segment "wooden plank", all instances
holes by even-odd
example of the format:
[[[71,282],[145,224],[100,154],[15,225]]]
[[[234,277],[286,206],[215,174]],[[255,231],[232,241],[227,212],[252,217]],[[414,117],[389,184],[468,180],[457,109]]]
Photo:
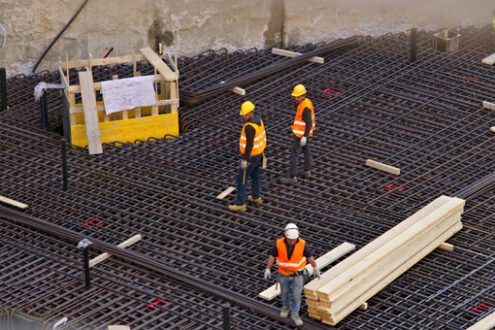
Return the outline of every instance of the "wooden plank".
[[[318,296],[329,295],[336,292],[348,283],[352,282],[355,283],[357,278],[368,269],[383,260],[389,255],[391,251],[395,251],[400,249],[409,242],[413,241],[416,236],[424,233],[428,234],[428,230],[433,226],[438,225],[443,220],[449,217],[453,214],[459,213],[459,219],[465,201],[458,198],[452,198],[444,204],[393,238],[389,240],[384,244],[360,260],[328,283],[318,289]],[[405,253],[408,251],[405,248]]]
[[[93,81],[92,73],[88,71],[78,72],[81,89],[82,99],[84,107],[84,115],[89,154],[98,154],[103,152],[99,127],[96,99]]]
[[[388,255],[361,274],[355,277],[340,290],[328,297],[331,305],[332,314],[337,314],[351,302],[361,297],[374,286],[379,285],[391,273],[403,264],[407,262],[426,246],[431,246],[428,253],[432,251],[442,242],[440,238],[445,232],[447,232],[460,223],[460,213],[448,217],[439,224],[435,226],[423,233],[418,235],[398,248],[390,250]],[[370,298],[363,298],[364,302]]]
[[[178,84],[179,83],[174,82],[170,82],[170,99],[179,99]],[[178,113],[178,104],[174,105],[174,103],[171,107],[171,113]]]
[[[495,110],[495,103],[492,103],[487,101],[483,101],[482,103],[483,107],[491,110]]]
[[[177,73],[173,72],[163,61],[151,48],[147,47],[145,48],[141,48],[140,50],[141,52],[144,56],[157,70],[163,78],[167,81],[177,81],[178,77]]]
[[[215,198],[220,199],[222,199],[229,195],[231,193],[236,190],[236,188],[232,186],[230,186],[226,189]]]
[[[302,55],[302,53],[286,50],[277,48],[273,48],[272,50],[272,54],[289,57],[295,57],[301,55]],[[310,62],[321,64],[325,63],[324,62],[324,58],[322,57],[312,57],[307,60]]]
[[[124,249],[141,240],[143,235],[137,234],[123,242],[117,245],[117,247]],[[93,258],[89,261],[89,266],[90,268],[107,259],[111,257],[110,253],[105,252]]]
[[[179,102],[180,101],[176,99],[174,100],[160,100],[155,104],[150,106],[158,106],[174,104],[178,104]],[[71,110],[70,111],[71,114],[81,113],[84,112],[84,106],[82,107],[77,107]],[[101,106],[97,106],[97,110],[99,111],[103,111],[105,109],[103,105],[99,105]]]
[[[438,241],[446,240],[463,228],[460,221],[457,224],[442,235],[439,240],[434,242],[424,248],[382,280],[379,284],[374,286],[359,298],[349,302],[346,308],[337,314],[332,315],[332,321],[331,325],[335,325],[357,308],[367,301],[391,282],[402,274],[432,251],[438,245]],[[319,310],[321,312],[320,307]]]
[[[6,197],[0,196],[0,202],[2,202],[19,208],[24,209],[28,207],[28,205],[14,200]]]
[[[440,196],[433,201],[398,224],[357,251],[321,275],[322,282],[317,282],[313,281],[304,287],[304,292],[306,296],[313,294],[314,296],[317,290],[325,283],[336,277],[347,270],[355,264],[380,247],[417,222],[449,201],[452,197]]]
[[[488,315],[465,330],[488,330],[494,328],[495,328],[495,312],[493,312]]]
[[[355,249],[355,245],[347,242],[344,242],[335,248],[326,253],[322,256],[316,259],[316,264],[319,269],[323,268],[327,266],[334,261],[338,259],[344,255]],[[266,300],[272,300],[280,294],[280,286],[272,285],[272,286],[265,290],[260,293],[258,296]],[[312,266],[308,265],[305,267],[312,276],[313,270]],[[308,282],[308,284],[314,281],[321,281],[317,279]]]
[[[482,61],[483,64],[492,65],[495,63],[495,53],[494,53],[490,55],[489,56],[484,58]]]
[[[363,310],[367,310],[368,306],[367,302],[364,303],[359,306],[359,309]]]
[[[81,90],[79,85],[72,85],[70,86],[69,87],[69,91],[73,93],[79,93]],[[97,91],[101,91],[101,82],[95,82],[94,85],[94,89]],[[154,78],[154,82],[159,82],[163,81],[163,77],[159,75],[155,75]]]
[[[243,95],[243,97],[246,93],[245,89],[239,87],[235,87],[229,90],[239,95]]]
[[[495,126],[491,126],[493,127],[490,127],[490,131],[493,132],[495,132]]]
[[[373,168],[380,170],[396,175],[400,175],[400,170],[399,168],[388,165],[369,159],[366,160],[366,165]]]
[[[136,55],[129,55],[125,56],[104,58],[94,59],[91,60],[91,65],[94,66],[108,65],[117,64],[128,63],[136,61],[142,61],[146,59],[144,55],[138,54]],[[89,60],[77,60],[73,61],[69,61],[66,63],[61,63],[62,69],[66,70],[72,68],[87,67],[90,65]],[[168,55],[165,53],[160,56],[162,58],[166,58]]]
[[[454,246],[453,244],[449,244],[449,243],[444,242],[442,243],[437,247],[440,249],[448,251],[452,251],[454,250]]]
[[[106,330],[131,330],[131,329],[129,325],[108,325],[108,329]]]

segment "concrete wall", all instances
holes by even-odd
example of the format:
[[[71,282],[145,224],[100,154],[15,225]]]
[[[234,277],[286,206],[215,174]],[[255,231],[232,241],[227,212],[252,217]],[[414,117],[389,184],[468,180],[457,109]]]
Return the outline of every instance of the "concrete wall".
[[[411,27],[434,30],[439,28],[472,25],[481,26],[491,23],[492,11],[495,5],[492,0],[419,0],[413,1],[397,0],[166,0],[89,0],[86,6],[46,56],[38,70],[45,69],[54,70],[58,59],[64,60],[67,52],[70,59],[85,59],[90,52],[94,58],[100,57],[106,47],[114,47],[113,56],[137,53],[140,47],[149,46],[155,48],[159,41],[180,55],[193,55],[205,50],[226,47],[231,50],[255,47],[260,48],[331,40],[356,34],[380,35],[389,32],[405,31]],[[0,66],[7,67],[9,76],[18,73],[28,73],[40,55],[79,7],[84,0],[0,0],[0,24],[7,32],[7,41],[0,53]],[[0,48],[3,43],[0,35]]]

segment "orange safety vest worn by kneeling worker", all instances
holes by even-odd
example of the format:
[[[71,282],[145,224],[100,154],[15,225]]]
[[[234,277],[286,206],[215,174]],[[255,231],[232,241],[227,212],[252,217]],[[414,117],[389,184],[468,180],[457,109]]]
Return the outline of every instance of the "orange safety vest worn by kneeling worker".
[[[306,259],[303,254],[305,246],[305,242],[303,239],[299,238],[297,243],[295,244],[293,252],[289,261],[288,257],[287,248],[285,242],[285,238],[281,238],[276,241],[276,245],[278,253],[276,258],[279,270],[280,273],[287,276],[292,275],[296,272],[303,269],[307,265]]]
[[[250,122],[245,123],[243,127],[239,141],[239,146],[241,154],[244,154],[246,146],[247,140],[245,132],[246,125],[251,125],[255,130],[253,145],[250,156],[255,156],[261,154],[264,150],[266,146],[266,137],[264,125],[260,118],[260,125]]]
[[[291,127],[293,132],[298,138],[302,138],[304,135],[306,127],[306,124],[302,117],[303,117],[303,113],[305,108],[309,108],[311,112],[312,122],[312,126],[309,134],[307,135],[310,137],[312,136],[315,129],[315,120],[314,111],[312,103],[309,99],[305,98],[304,100],[300,102],[297,108],[297,112],[292,127]]]

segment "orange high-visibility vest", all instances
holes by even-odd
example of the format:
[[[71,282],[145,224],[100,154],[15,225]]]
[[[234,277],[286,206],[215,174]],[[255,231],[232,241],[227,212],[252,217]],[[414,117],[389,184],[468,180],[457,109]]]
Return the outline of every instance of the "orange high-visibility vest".
[[[278,253],[277,258],[277,262],[280,273],[287,276],[292,275],[297,271],[301,270],[307,265],[306,259],[303,254],[304,253],[305,241],[300,238],[294,247],[290,260],[288,258],[287,248],[285,242],[285,238],[282,237],[276,241],[276,245]]]
[[[300,102],[297,108],[297,112],[292,126],[292,130],[295,135],[301,139],[304,135],[306,126],[305,122],[302,117],[305,108],[309,108],[311,112],[312,122],[312,127],[308,136],[312,136],[315,129],[315,120],[314,111],[312,103],[309,99],[305,98],[304,100]]]
[[[251,152],[251,156],[255,156],[261,154],[264,150],[267,144],[265,129],[263,123],[260,118],[261,126],[251,122],[247,122],[243,127],[239,141],[239,146],[241,154],[244,154],[246,146],[247,140],[245,132],[246,125],[251,125],[255,130],[255,134],[253,142],[253,146]]]

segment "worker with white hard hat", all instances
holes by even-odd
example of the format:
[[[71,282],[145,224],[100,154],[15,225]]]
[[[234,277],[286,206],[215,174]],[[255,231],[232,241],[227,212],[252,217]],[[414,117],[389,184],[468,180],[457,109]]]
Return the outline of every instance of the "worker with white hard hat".
[[[228,206],[231,211],[241,212],[246,210],[246,200],[257,205],[262,205],[261,191],[260,164],[267,141],[264,125],[259,115],[254,112],[255,106],[251,101],[245,101],[241,107],[240,114],[243,118],[245,123],[242,129],[239,141],[239,148],[242,158],[237,178],[237,198],[236,203]],[[246,196],[246,180],[251,177],[251,185],[252,195]]]
[[[306,96],[307,91],[304,85],[298,83],[293,90],[292,95],[298,105],[293,124],[291,127],[294,135],[290,151],[290,177],[281,177],[280,182],[287,184],[293,184],[297,183],[298,177],[302,177],[307,178],[311,177],[312,161],[309,145],[309,138],[312,137],[315,129],[315,117],[313,105],[311,101]],[[304,155],[304,170],[298,171],[299,153],[302,148]]]
[[[286,317],[290,316],[297,326],[304,324],[299,315],[302,297],[302,291],[304,284],[303,270],[308,262],[312,265],[314,271],[313,275],[320,279],[320,272],[305,240],[299,237],[299,228],[293,223],[289,223],[284,230],[284,237],[278,239],[270,251],[270,253],[264,275],[265,280],[271,279],[271,267],[276,259],[279,271],[278,278],[280,285],[282,302],[283,306],[280,315]]]

